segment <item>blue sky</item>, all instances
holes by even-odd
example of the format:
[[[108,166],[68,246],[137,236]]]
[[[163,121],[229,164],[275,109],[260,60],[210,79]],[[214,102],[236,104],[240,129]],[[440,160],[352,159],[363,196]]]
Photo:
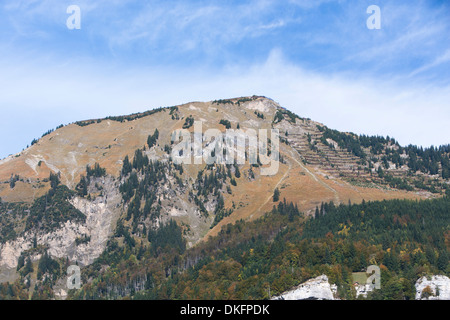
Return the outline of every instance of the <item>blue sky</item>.
[[[426,146],[450,143],[450,2],[444,0],[413,1],[389,0],[320,0],[202,1],[88,0],[3,0],[0,4],[0,106],[2,113],[0,120],[0,158],[20,151],[48,129],[79,120],[144,111],[155,107],[257,94],[269,97],[300,115],[323,123],[331,128],[363,134],[391,135],[404,145],[411,143]],[[66,25],[68,5],[78,5],[81,11],[81,30],[69,30]],[[381,8],[381,30],[369,30],[365,24],[370,15],[366,11],[371,4]]]

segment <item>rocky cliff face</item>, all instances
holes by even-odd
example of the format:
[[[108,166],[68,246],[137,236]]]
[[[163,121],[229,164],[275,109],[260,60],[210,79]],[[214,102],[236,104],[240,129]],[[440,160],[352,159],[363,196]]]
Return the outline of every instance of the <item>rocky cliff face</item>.
[[[83,198],[76,198],[72,199],[72,205],[86,215],[86,221],[85,226],[87,230],[86,236],[90,239],[87,243],[79,244],[70,259],[79,262],[84,265],[90,264],[102,253],[106,246],[108,240],[114,231],[117,220],[122,212],[120,206],[122,199],[114,183],[112,178],[108,177],[102,179],[103,195],[92,201],[87,200]]]
[[[103,195],[97,197],[91,201],[81,198],[76,197],[70,200],[73,206],[86,215],[86,221],[83,223],[76,223],[71,221],[67,221],[57,229],[47,233],[31,230],[14,240],[0,245],[0,267],[8,269],[16,268],[19,258],[22,253],[35,247],[44,247],[50,255],[57,258],[67,258],[71,261],[76,261],[81,265],[87,265],[92,263],[103,251],[110,236],[114,229],[115,223],[120,213],[119,205],[121,202],[121,197],[111,177],[106,177],[97,182],[102,184]],[[39,259],[41,255],[38,250],[34,254],[31,249],[30,254],[31,261],[35,261]]]

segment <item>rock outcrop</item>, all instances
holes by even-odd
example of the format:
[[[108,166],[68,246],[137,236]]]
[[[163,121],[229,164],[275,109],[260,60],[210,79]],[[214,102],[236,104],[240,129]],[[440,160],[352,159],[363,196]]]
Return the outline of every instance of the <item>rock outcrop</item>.
[[[369,284],[361,284],[355,286],[356,293],[356,297],[367,297],[368,294],[373,291],[374,287],[373,285]]]
[[[311,279],[280,295],[272,298],[272,300],[337,300],[336,298],[337,286],[334,284],[330,284],[326,275],[321,275],[321,276]],[[415,300],[450,300],[450,278],[443,275],[432,275],[434,276],[422,277],[415,283],[416,292]],[[361,296],[366,297],[368,293],[372,291],[373,287],[369,284],[356,286],[356,296]]]
[[[295,288],[282,294],[282,295],[272,298],[272,300],[336,300],[335,295],[336,297],[337,287],[335,284],[330,285],[327,275],[321,275],[321,276],[311,279],[299,285]]]
[[[439,275],[434,275],[430,277],[423,277],[418,280],[415,285],[416,289],[416,300],[450,300],[450,280],[447,276]]]

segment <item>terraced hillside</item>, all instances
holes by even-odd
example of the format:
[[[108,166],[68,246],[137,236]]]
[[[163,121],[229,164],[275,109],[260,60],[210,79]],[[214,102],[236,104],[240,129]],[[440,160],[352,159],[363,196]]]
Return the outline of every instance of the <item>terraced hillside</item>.
[[[443,146],[436,148],[432,147],[424,149],[413,146],[402,147],[392,138],[358,136],[351,133],[343,133],[332,130],[320,124],[304,120],[299,123],[304,132],[299,133],[286,131],[286,139],[291,146],[298,151],[304,163],[324,171],[328,176],[339,177],[354,184],[378,187],[382,186],[411,191],[425,190],[437,194],[447,189],[449,174],[449,146]]]

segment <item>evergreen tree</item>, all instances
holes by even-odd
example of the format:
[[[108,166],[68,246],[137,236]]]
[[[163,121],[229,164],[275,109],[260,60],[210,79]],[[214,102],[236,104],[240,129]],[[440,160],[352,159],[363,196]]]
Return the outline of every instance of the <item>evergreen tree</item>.
[[[30,257],[28,256],[26,260],[25,266],[23,270],[23,274],[22,272],[23,277],[24,277],[30,273],[34,271]]]
[[[128,155],[126,155],[123,161],[122,172],[122,176],[127,176],[132,170],[132,166],[129,160],[129,159]]]
[[[280,192],[278,188],[275,188],[273,196],[273,202],[278,202],[280,198]]]
[[[157,128],[156,128],[153,134],[154,135],[149,135],[147,141],[147,143],[150,149],[151,148],[155,145],[156,145],[157,141],[159,137],[159,132]]]
[[[17,271],[21,269],[25,264],[25,258],[23,254],[22,253],[19,257],[17,267],[16,269]]]
[[[239,167],[235,162],[234,166],[235,170],[235,176],[238,180],[240,178],[241,174],[239,168]]]

